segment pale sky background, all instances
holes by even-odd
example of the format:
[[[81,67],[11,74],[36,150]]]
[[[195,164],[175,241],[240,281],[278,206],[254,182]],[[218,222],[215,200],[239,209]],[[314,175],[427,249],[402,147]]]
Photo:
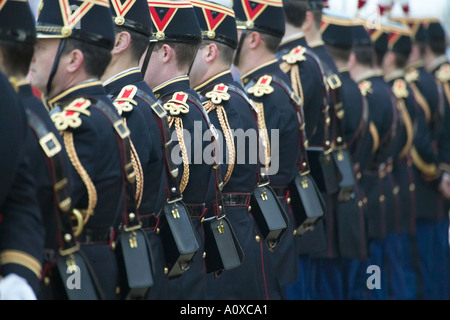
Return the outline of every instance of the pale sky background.
[[[438,18],[446,25],[448,30],[450,26],[450,0],[409,0],[410,10],[410,16],[417,17],[433,17]],[[330,10],[346,15],[353,15],[356,13],[358,0],[329,0]],[[405,16],[401,9],[400,0],[394,0],[394,6],[392,12],[392,16]],[[369,10],[378,4],[380,0],[368,0],[367,4],[361,11]]]
[[[410,15],[416,17],[435,17],[440,19],[446,27],[446,28],[450,36],[450,0],[409,0],[410,8]],[[356,13],[358,0],[329,0],[330,10],[331,10],[344,15],[355,15]],[[394,5],[392,15],[397,16],[403,16],[400,4],[401,0],[394,0]],[[368,0],[367,4],[362,10],[362,12],[372,10],[381,0]],[[41,0],[28,0],[33,11],[37,13],[37,9]]]

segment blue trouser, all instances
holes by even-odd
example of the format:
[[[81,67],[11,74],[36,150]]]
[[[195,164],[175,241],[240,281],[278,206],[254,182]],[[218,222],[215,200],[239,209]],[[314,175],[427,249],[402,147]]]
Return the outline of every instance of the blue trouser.
[[[285,300],[309,300],[309,291],[308,286],[310,285],[309,281],[310,277],[310,258],[308,254],[303,255],[299,255],[298,260],[298,276],[297,280],[290,284],[285,286]]]
[[[447,300],[449,297],[449,275],[450,271],[449,254],[448,231],[449,221],[446,219],[442,221],[431,221],[417,220],[417,243],[419,254],[421,293],[421,298],[425,300]]]
[[[376,284],[379,280],[379,287],[375,286],[370,288],[366,285],[368,292],[368,300],[388,300],[388,277],[386,268],[385,253],[385,240],[371,240],[369,245],[370,255],[366,268],[375,267],[380,273],[378,279],[378,273],[374,272],[372,268],[365,270],[370,270],[370,272],[366,271],[367,275],[367,282],[373,283],[373,280]]]
[[[386,266],[388,274],[389,288],[389,299],[394,300],[412,300],[416,299],[416,279],[411,252],[410,240],[407,233],[392,233],[387,236],[385,244],[386,260]]]
[[[344,277],[342,269],[341,259],[333,258],[315,258],[311,260],[311,279],[312,283],[311,300],[344,300]]]

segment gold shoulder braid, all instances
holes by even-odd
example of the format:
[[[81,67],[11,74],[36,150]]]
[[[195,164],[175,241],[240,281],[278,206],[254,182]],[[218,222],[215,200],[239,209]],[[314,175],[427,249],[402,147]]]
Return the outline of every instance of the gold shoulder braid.
[[[246,91],[256,97],[261,97],[265,95],[268,95],[274,92],[274,88],[270,85],[272,81],[273,77],[269,75],[265,75],[261,77],[260,77],[255,85],[251,87]]]
[[[69,106],[64,107],[62,111],[52,114],[51,117],[56,127],[59,131],[63,131],[69,128],[75,129],[81,126],[82,122],[80,118],[80,113],[90,117],[90,112],[88,109],[92,103],[88,100],[83,98],[78,98],[68,105]]]
[[[406,83],[403,79],[399,79],[394,82],[392,89],[394,94],[397,99],[397,107],[402,117],[407,133],[407,139],[406,143],[404,147],[400,153],[399,157],[402,158],[406,157],[411,150],[413,144],[413,140],[414,134],[413,124],[405,104],[404,98],[405,100],[409,95]]]
[[[410,84],[419,80],[420,76],[419,71],[415,68],[411,68],[406,72],[405,76],[405,80]]]
[[[138,89],[135,85],[128,85],[123,88],[115,99],[113,103],[116,109],[126,125],[126,118],[124,113],[130,113],[138,103],[134,99],[137,93]],[[142,166],[138,155],[133,143],[131,139],[129,138],[131,150],[131,160],[136,177],[136,187],[135,198],[137,202],[137,208],[139,208],[142,200],[144,184],[144,178]]]
[[[359,90],[360,88],[361,93],[363,96],[367,96],[369,93],[372,94],[374,92],[372,86],[372,82],[367,80],[366,81],[362,81],[362,82],[358,84]]]
[[[374,123],[371,121],[370,123],[369,130],[371,134],[373,141],[372,155],[373,153],[374,155],[379,148],[380,140],[378,131]]]
[[[124,87],[123,87],[121,91],[117,97],[115,99],[113,103],[117,110],[120,116],[121,114],[121,117],[123,113],[127,113],[132,111],[134,107],[138,104],[137,103],[134,99],[135,96],[137,92],[137,87],[133,85],[128,85]]]
[[[70,160],[73,166],[78,173],[85,185],[88,193],[88,208],[85,210],[81,210],[82,215],[84,216],[82,221],[83,225],[78,225],[74,232],[75,236],[79,236],[90,217],[90,216],[94,214],[94,210],[96,206],[98,198],[96,189],[94,184],[86,171],[83,166],[77,155],[73,139],[73,133],[68,131],[63,131],[62,134],[67,153]]]
[[[409,84],[413,92],[415,99],[423,111],[425,115],[426,121],[428,123],[430,123],[431,119],[431,110],[428,102],[420,91],[416,84],[413,82]]]
[[[132,138],[128,138],[130,143],[131,153],[131,160],[135,174],[136,182],[135,180],[136,185],[135,198],[137,202],[135,207],[139,208],[142,200],[144,185],[144,177],[142,165],[140,161],[139,156],[137,152],[131,139]],[[123,118],[124,123],[126,124],[126,118]]]
[[[440,170],[438,169],[437,165],[433,163],[429,164],[422,158],[414,146],[411,151],[411,155],[414,163],[417,168],[422,172],[426,180],[431,181],[435,180],[435,179],[439,178],[440,174]]]
[[[94,210],[97,203],[97,194],[95,186],[81,163],[77,155],[73,139],[73,133],[66,129],[75,129],[81,126],[82,122],[80,117],[80,113],[90,117],[89,107],[91,106],[91,102],[84,98],[78,98],[73,101],[62,109],[62,111],[56,113],[51,116],[56,128],[61,132],[65,146],[69,159],[85,185],[88,193],[88,208],[85,210],[74,209],[72,213],[78,221],[78,225],[74,232],[75,236],[79,236],[81,233],[90,216],[94,214]]]
[[[305,53],[307,49],[301,46],[296,46],[298,47],[293,48],[290,52],[282,57],[283,62],[280,65],[281,70],[285,73],[289,73],[291,79],[291,83],[293,88],[296,95],[300,97],[301,101],[301,105],[304,105],[304,97],[302,83],[299,68],[298,62],[306,61]]]
[[[442,86],[444,90],[447,100],[450,101],[450,86],[449,82],[450,80],[450,66],[449,64],[445,64],[435,73],[436,77]]]
[[[216,85],[214,89],[210,92],[208,92],[205,96],[212,99],[203,103],[203,104],[208,115],[211,111],[216,110],[217,116],[223,132],[226,143],[227,150],[228,156],[228,163],[227,170],[223,183],[224,187],[231,177],[235,165],[236,155],[234,140],[225,109],[220,103],[224,100],[227,101],[230,99],[230,95],[227,92],[229,87],[221,83],[220,85]]]
[[[265,150],[264,149],[265,159],[265,166],[268,171],[270,164],[270,162],[271,152],[269,136],[268,135],[268,131],[266,125],[264,111],[264,107],[263,103],[252,101],[255,106],[257,110],[257,116],[258,128],[260,137],[260,141]]]
[[[171,116],[177,116],[183,113],[186,114],[189,112],[189,106],[187,103],[188,96],[186,93],[182,92],[176,92],[169,101],[164,104],[164,109],[169,112]]]
[[[290,51],[290,52],[282,57],[282,60],[291,65],[296,64],[299,62],[306,61],[305,52],[306,54],[306,48],[302,46],[298,46],[294,48]]]
[[[228,92],[228,86],[224,84],[220,84],[215,86],[213,90],[207,93],[206,93],[205,97],[209,98],[213,104],[218,105],[222,103],[222,101],[227,101],[231,98]]]
[[[171,99],[163,105],[163,108],[171,114],[168,117],[170,127],[174,125],[178,140],[182,157],[183,163],[183,172],[180,184],[180,192],[183,193],[189,181],[189,176],[190,172],[189,167],[189,160],[187,152],[187,146],[185,145],[183,129],[183,124],[182,120],[179,116],[182,114],[187,114],[189,111],[189,105],[187,104],[188,94],[181,92],[177,92],[173,94]]]

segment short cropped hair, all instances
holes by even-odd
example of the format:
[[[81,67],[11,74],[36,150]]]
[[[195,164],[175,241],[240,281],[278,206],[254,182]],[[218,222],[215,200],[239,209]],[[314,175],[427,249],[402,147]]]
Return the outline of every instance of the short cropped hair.
[[[102,77],[112,58],[112,55],[110,50],[76,39],[68,38],[61,55],[65,55],[76,49],[80,50],[83,54],[84,58],[84,63],[85,71],[90,75],[98,78]]]
[[[0,41],[0,49],[2,53],[4,61],[4,67],[7,74],[12,75],[18,75],[27,76],[29,68],[34,52],[34,46],[31,44],[10,42],[8,41]]]

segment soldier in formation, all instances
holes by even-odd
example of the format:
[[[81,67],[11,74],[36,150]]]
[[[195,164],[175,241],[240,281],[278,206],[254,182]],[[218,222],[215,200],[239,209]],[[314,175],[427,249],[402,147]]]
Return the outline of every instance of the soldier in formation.
[[[383,300],[448,299],[450,291],[449,215],[450,185],[450,63],[445,55],[447,35],[439,19],[412,19],[404,3],[404,16],[391,17],[392,1],[379,1],[380,16],[377,24],[358,10],[355,16],[337,15],[321,0],[202,0],[128,1],[110,0],[64,1],[42,0],[35,13],[24,0],[6,0],[0,4],[0,45],[1,147],[5,154],[0,159],[0,299],[83,300],[97,299],[116,300]],[[368,270],[377,265],[381,282],[368,283]],[[79,272],[89,276],[79,278],[68,278]]]

